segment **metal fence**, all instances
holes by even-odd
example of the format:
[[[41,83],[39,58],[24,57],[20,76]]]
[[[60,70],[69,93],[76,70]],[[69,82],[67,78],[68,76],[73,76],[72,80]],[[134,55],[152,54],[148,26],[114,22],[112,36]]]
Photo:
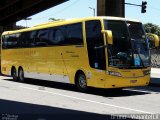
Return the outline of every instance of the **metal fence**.
[[[151,53],[151,63],[153,68],[160,68],[160,49],[155,49],[157,50],[152,50]]]

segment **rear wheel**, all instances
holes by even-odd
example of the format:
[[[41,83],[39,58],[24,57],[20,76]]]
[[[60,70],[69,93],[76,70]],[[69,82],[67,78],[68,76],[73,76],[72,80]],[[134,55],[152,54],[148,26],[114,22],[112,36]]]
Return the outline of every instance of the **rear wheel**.
[[[76,78],[76,84],[77,88],[81,91],[86,91],[88,87],[87,86],[87,82],[85,74],[81,72],[81,73],[78,74]]]
[[[14,66],[11,71],[11,75],[14,81],[17,81],[17,72]]]
[[[25,81],[24,76],[24,72],[22,68],[19,68],[18,73],[18,79],[20,82],[24,82]]]

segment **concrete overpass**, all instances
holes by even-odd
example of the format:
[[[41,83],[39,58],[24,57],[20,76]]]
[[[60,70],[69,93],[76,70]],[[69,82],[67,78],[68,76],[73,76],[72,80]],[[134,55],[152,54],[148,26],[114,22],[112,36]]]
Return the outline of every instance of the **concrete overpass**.
[[[66,1],[69,1],[67,0],[0,0],[0,23],[1,29],[12,29],[15,24],[14,24],[15,22],[23,19],[42,11],[47,9],[51,7],[53,7]]]
[[[47,9],[51,7],[53,7],[64,2],[69,1],[67,0],[0,0],[0,32],[4,31],[5,30],[10,30],[14,28],[15,26],[16,21],[18,21],[28,17],[42,11]],[[124,1],[126,0],[97,0],[98,13],[96,14],[103,16],[101,15],[108,16],[124,16]]]

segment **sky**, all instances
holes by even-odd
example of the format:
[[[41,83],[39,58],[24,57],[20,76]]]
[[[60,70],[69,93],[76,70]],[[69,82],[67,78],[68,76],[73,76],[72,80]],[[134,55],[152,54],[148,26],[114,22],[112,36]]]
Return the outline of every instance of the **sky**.
[[[35,15],[28,17],[32,19],[30,20],[22,20],[18,22],[17,21],[17,25],[25,26],[30,27],[43,23],[45,23],[49,21],[49,18],[64,19],[79,18],[93,16],[93,10],[88,7],[96,8],[97,6],[97,0],[68,0],[70,1],[61,4],[57,6],[46,10],[42,12]],[[147,12],[143,14],[141,12],[141,7],[126,5],[125,6],[125,17],[128,18],[140,20],[143,23],[152,23],[160,26],[160,0],[144,0],[147,1]],[[129,3],[141,5],[142,4],[142,0],[125,0],[125,3]]]

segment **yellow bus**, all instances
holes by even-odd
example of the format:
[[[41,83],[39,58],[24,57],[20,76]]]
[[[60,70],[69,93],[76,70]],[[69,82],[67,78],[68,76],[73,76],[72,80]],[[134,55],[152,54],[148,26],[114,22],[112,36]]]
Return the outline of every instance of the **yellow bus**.
[[[30,28],[13,31],[7,31],[2,34],[2,48],[1,52],[2,54],[1,58],[2,62],[1,70],[3,74],[12,76],[14,80],[17,80],[23,82],[27,78],[31,78],[65,83],[74,84],[81,90],[85,90],[89,87],[104,88],[121,88],[135,86],[144,86],[149,84],[150,78],[150,70],[151,70],[149,46],[143,26],[141,22],[134,20],[116,17],[92,17],[88,18],[74,19],[68,20],[64,20],[43,24]],[[157,45],[157,42],[154,43]]]

